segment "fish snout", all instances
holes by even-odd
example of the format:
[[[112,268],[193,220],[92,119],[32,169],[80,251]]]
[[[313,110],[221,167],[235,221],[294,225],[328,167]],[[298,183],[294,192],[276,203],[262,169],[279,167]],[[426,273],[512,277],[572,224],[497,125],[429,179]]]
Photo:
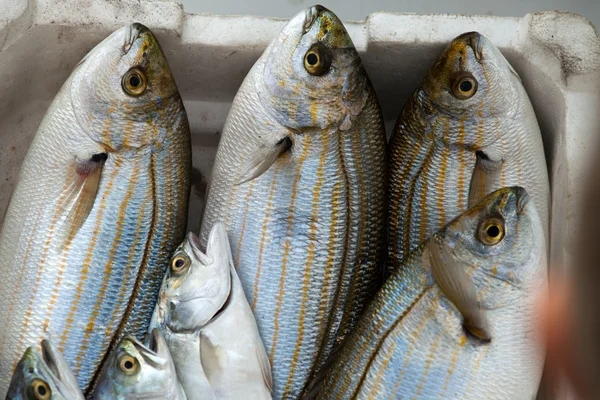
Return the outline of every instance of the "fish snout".
[[[129,26],[129,36],[126,42],[123,47],[124,52],[126,53],[129,51],[136,40],[146,33],[150,33],[150,31],[147,27],[140,23],[135,22]]]
[[[483,54],[483,50],[485,38],[479,33],[475,31],[471,31],[473,32],[468,32],[461,35],[455,40],[461,41],[472,48],[474,54],[477,60],[481,61]]]
[[[314,22],[322,12],[328,11],[326,8],[320,5],[315,5],[306,9],[305,21],[303,27],[303,33],[305,33],[309,31],[311,27]]]

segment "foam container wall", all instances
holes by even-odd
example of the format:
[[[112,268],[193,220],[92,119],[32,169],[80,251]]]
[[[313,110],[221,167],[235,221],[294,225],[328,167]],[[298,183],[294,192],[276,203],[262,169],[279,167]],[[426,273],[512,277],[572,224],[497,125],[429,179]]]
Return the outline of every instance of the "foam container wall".
[[[169,61],[187,110],[192,130],[194,172],[189,224],[191,230],[198,231],[205,192],[222,127],[237,89],[253,64],[287,21],[266,17],[189,14],[176,2],[152,0],[0,0],[0,6],[3,16],[0,20],[0,224],[19,175],[19,170],[30,143],[49,104],[78,61],[93,47],[114,30],[135,21],[145,24],[157,35]],[[368,15],[364,21],[346,23],[347,28],[373,82],[382,106],[389,134],[403,104],[448,42],[461,33],[476,30],[490,38],[500,49],[519,73],[532,101],[542,130],[552,188],[552,220],[551,245],[554,262],[561,262],[566,254],[565,247],[575,229],[578,206],[592,149],[597,148],[599,130],[600,41],[593,25],[583,17],[571,13],[551,12],[528,14],[521,18],[504,18],[487,16],[394,14],[385,12]]]

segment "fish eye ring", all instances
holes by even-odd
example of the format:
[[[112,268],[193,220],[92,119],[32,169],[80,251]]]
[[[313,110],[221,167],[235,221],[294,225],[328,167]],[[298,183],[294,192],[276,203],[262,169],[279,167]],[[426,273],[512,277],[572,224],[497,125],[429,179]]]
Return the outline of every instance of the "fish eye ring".
[[[472,97],[476,94],[478,87],[478,83],[474,76],[470,73],[464,71],[457,74],[454,79],[451,88],[452,94],[458,99],[464,100]]]
[[[145,92],[147,85],[147,81],[145,73],[138,67],[133,67],[123,76],[122,83],[122,87],[125,93],[131,96],[137,97],[141,95]]]
[[[478,230],[478,238],[484,245],[491,246],[495,245],[501,242],[505,236],[506,230],[504,224],[504,222],[497,218],[492,218],[482,222]]]
[[[129,355],[124,355],[118,359],[118,366],[121,371],[126,375],[130,375],[136,372],[138,368],[138,361],[133,357]]]
[[[182,273],[190,266],[191,262],[188,256],[180,253],[181,254],[177,254],[172,258],[171,263],[171,269],[173,274],[178,275]]]
[[[33,393],[33,398],[36,400],[47,400],[51,399],[52,395],[52,391],[47,383],[40,379],[34,379],[31,386]]]
[[[332,58],[331,51],[324,45],[320,42],[316,42],[306,53],[304,59],[304,66],[307,72],[312,75],[319,76],[324,74],[328,72],[331,66],[332,62]]]

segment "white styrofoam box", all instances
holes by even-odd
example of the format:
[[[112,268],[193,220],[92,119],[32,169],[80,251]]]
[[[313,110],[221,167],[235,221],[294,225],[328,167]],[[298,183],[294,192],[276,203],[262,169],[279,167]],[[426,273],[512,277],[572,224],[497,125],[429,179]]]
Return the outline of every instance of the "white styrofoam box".
[[[159,38],[170,64],[187,109],[193,134],[194,185],[188,227],[196,232],[199,228],[202,200],[222,127],[236,91],[252,65],[287,21],[280,19],[248,16],[187,15],[180,5],[171,1],[143,0],[0,0],[3,17],[0,24],[0,219],[4,213],[29,144],[51,100],[73,68],[85,53],[115,29],[135,21],[141,22],[151,28]],[[552,186],[552,251],[556,262],[564,256],[563,243],[573,229],[578,200],[590,150],[598,145],[600,98],[600,42],[596,29],[584,18],[570,13],[550,12],[526,15],[522,18],[503,18],[487,16],[429,15],[379,13],[371,14],[363,22],[348,22],[347,27],[374,84],[383,108],[389,134],[403,104],[448,42],[461,33],[476,30],[488,36],[501,50],[519,73],[534,105],[543,134]]]

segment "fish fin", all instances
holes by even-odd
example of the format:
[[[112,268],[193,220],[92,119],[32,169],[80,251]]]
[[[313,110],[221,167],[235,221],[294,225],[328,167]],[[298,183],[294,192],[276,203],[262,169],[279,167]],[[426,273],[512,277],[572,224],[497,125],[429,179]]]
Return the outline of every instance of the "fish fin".
[[[503,159],[501,152],[492,149],[481,150],[476,152],[476,161],[470,183],[468,202],[468,209],[474,206],[480,201],[489,194],[495,190],[500,188]]]
[[[267,356],[261,341],[260,337],[257,337],[257,343],[255,347],[256,356],[259,363],[264,382],[266,387],[268,388],[269,392],[272,392],[273,382],[271,367]]]
[[[56,236],[61,243],[64,244],[71,240],[79,230],[87,218],[92,208],[95,201],[100,182],[101,175],[104,163],[107,158],[107,153],[100,153],[92,156],[90,159],[82,161],[77,160],[72,170],[69,185],[65,191],[58,205],[59,213],[58,219],[60,222],[56,231]]]
[[[292,141],[289,136],[285,136],[274,145],[270,144],[264,144],[258,147],[255,151],[250,154],[248,159],[242,164],[242,172],[239,177],[237,184],[238,185],[251,181],[257,178],[267,171],[280,155],[289,149],[292,145]]]
[[[478,301],[475,286],[472,279],[465,271],[452,257],[446,247],[441,247],[437,242],[435,237],[432,237],[427,245],[434,279],[444,294],[454,305],[463,316],[465,329],[474,336],[482,340],[490,341],[491,337],[488,322],[485,313],[481,308]]]

